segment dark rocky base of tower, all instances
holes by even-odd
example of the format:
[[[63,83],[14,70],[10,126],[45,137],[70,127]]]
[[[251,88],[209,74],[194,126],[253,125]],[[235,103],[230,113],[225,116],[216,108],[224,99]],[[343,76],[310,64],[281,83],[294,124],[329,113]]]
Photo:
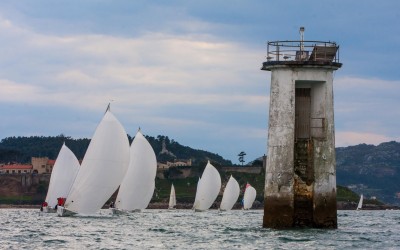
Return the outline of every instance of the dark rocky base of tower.
[[[336,190],[332,190],[332,194],[316,195],[315,198],[313,216],[314,226],[312,227],[319,228],[330,228],[334,229],[337,228],[337,209],[336,194]]]
[[[337,225],[336,197],[330,197],[319,195],[315,201],[315,206],[312,212],[312,219],[308,215],[304,217],[300,214],[296,214],[293,206],[293,202],[290,197],[286,198],[278,197],[280,198],[267,197],[265,201],[263,223],[263,227],[268,228],[279,229],[302,228],[313,228],[336,229]]]
[[[289,228],[293,227],[293,216],[294,210],[292,204],[291,198],[279,198],[279,199],[272,197],[266,197],[265,202],[264,208],[263,227],[279,229]]]

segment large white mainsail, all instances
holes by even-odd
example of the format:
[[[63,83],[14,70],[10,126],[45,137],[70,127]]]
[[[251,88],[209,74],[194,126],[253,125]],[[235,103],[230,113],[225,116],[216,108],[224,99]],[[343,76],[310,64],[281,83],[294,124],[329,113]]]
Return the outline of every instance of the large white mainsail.
[[[92,138],[76,178],[69,194],[66,200],[64,208],[60,208],[58,212],[60,216],[68,212],[84,214],[92,214],[97,212],[117,189],[121,182],[126,172],[129,162],[129,142],[126,131],[120,123],[111,112],[107,109],[106,113],[97,128]]]
[[[172,183],[171,188],[170,194],[169,205],[169,209],[173,209],[176,205],[176,195],[174,186]]]
[[[155,180],[157,168],[157,163],[154,151],[150,144],[139,130],[135,136],[135,137],[130,148],[130,160],[128,169],[122,182],[116,199],[115,206],[117,210],[125,211],[127,212],[137,210],[145,209],[148,205],[153,195],[155,186]]]
[[[361,194],[360,197],[360,199],[356,210],[361,210],[362,209],[363,201],[363,194]]]
[[[52,171],[48,190],[47,195],[45,201],[47,202],[48,206],[54,209],[57,204],[57,198],[66,198],[70,191],[72,185],[78,172],[80,164],[74,153],[67,147],[64,142],[61,148],[57,157]]]
[[[238,198],[240,193],[240,188],[238,183],[235,178],[231,175],[227,184],[226,185],[223,195],[222,200],[220,206],[220,210],[225,211],[231,210]]]
[[[220,191],[221,187],[221,180],[220,175],[216,168],[208,162],[200,180],[200,184],[198,184],[198,189],[196,194],[196,198],[194,208],[197,211],[204,211],[210,208],[217,197]]]
[[[243,200],[243,209],[245,209],[246,210],[251,208],[255,200],[256,196],[256,190],[249,184],[247,184],[246,187]]]

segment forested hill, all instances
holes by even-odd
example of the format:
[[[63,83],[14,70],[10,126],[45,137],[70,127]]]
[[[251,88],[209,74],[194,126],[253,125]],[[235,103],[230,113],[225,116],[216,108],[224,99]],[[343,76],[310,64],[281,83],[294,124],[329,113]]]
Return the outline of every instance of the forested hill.
[[[36,136],[28,137],[9,137],[1,140],[0,145],[0,163],[14,162],[25,163],[30,163],[32,157],[49,157],[49,159],[56,159],[56,158],[61,147],[64,142],[75,154],[78,159],[82,159],[85,153],[90,141],[89,139],[75,139],[61,135],[53,137]]]
[[[379,144],[378,146],[363,144],[353,146],[338,148],[336,150],[337,176],[337,185],[351,186],[353,190],[360,194],[362,193],[367,196],[375,196],[382,201],[393,204],[400,205],[400,200],[397,196],[400,191],[400,142],[391,141]]]
[[[64,142],[75,154],[78,159],[83,159],[85,153],[90,142],[90,139],[85,138],[81,139],[75,139],[68,136],[59,135],[56,136],[9,137],[1,140],[0,145],[0,163],[16,162],[23,163],[30,163],[32,157],[48,157],[55,160],[61,147]],[[225,159],[217,154],[212,153],[202,150],[193,149],[189,147],[181,145],[177,142],[168,138],[169,137],[160,135],[156,137],[146,136],[147,139],[152,146],[159,162],[173,161],[175,159],[192,159],[193,163],[194,164],[210,160],[215,163],[223,165],[232,165],[231,161]],[[164,142],[167,151],[161,153]],[[132,137],[128,136],[131,143]]]

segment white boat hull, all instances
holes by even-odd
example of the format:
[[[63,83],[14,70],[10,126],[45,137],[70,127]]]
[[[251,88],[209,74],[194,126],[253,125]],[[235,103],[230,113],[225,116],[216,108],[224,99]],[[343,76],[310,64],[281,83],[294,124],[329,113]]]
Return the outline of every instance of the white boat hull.
[[[57,210],[48,206],[44,207],[43,207],[41,211],[41,212],[46,213],[56,213],[57,211]]]
[[[58,206],[57,209],[57,215],[60,217],[67,217],[72,216],[77,214],[77,213],[66,209],[66,208],[62,206]]]
[[[115,215],[124,215],[137,212],[141,212],[141,209],[136,209],[131,211],[121,210],[117,208],[110,208],[112,214]]]

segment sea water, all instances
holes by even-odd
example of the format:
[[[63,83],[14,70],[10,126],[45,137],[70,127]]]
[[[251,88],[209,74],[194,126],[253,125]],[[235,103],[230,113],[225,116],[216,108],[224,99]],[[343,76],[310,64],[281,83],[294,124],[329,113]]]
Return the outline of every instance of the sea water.
[[[194,212],[190,210],[145,210],[141,212],[120,216],[112,216],[108,210],[102,210],[94,216],[59,217],[55,214],[41,214],[37,209],[0,209],[0,249],[7,249],[297,249],[400,249],[400,210],[380,211],[338,211],[338,230],[313,229],[275,230],[262,228],[263,211],[259,210],[220,212],[213,210],[205,212]]]

